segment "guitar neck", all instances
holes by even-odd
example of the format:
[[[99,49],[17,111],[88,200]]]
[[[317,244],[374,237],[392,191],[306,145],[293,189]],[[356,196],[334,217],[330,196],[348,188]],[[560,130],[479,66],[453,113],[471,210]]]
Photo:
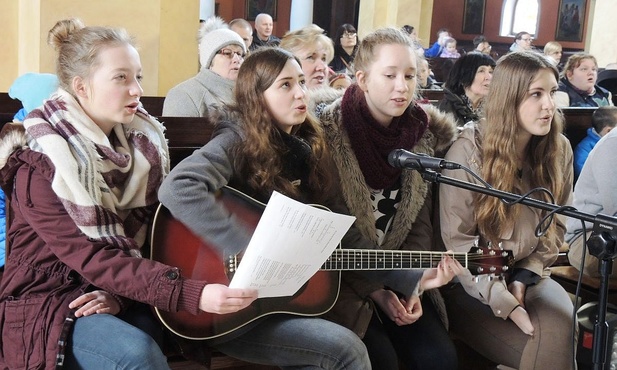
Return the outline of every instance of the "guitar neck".
[[[380,250],[344,249],[337,249],[322,266],[321,269],[330,271],[353,270],[394,270],[417,269],[423,269],[436,267],[442,257],[446,254],[457,260],[463,267],[468,268],[468,253],[433,252]]]

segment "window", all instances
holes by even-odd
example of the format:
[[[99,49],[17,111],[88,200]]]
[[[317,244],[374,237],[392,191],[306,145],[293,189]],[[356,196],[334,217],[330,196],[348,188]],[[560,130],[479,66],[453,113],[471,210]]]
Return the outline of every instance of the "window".
[[[539,0],[506,0],[503,5],[502,16],[500,31],[500,36],[513,36],[522,31],[528,32],[535,37],[539,15]]]

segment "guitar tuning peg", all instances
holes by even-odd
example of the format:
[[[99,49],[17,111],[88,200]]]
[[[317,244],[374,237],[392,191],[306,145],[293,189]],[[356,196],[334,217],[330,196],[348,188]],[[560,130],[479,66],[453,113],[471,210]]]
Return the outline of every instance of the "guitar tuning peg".
[[[493,266],[492,265],[489,269],[490,272],[494,273],[496,270],[497,269]]]
[[[478,283],[479,281],[479,276],[473,276],[473,278],[472,278],[474,283]]]
[[[482,267],[478,267],[477,270],[478,274],[482,274],[484,272],[484,268]]]
[[[509,270],[509,266],[502,266],[501,268],[502,272],[507,272]]]

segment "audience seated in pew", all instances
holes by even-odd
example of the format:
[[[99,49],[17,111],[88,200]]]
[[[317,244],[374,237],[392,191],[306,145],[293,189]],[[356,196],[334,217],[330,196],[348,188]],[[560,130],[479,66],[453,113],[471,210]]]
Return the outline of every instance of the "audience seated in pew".
[[[9,127],[3,131],[3,136],[14,129],[22,129],[22,123],[26,116],[34,109],[42,105],[44,101],[50,97],[58,88],[58,80],[55,74],[41,73],[27,73],[20,76],[14,81],[9,89],[9,96],[14,99],[20,101],[23,107],[15,114],[12,122],[6,123],[9,125],[15,125],[15,128]],[[7,217],[5,202],[6,198],[4,190],[0,189],[0,269],[3,269],[5,263],[6,249],[5,251],[6,241]]]
[[[301,62],[301,66],[305,77],[307,89],[313,89],[328,86],[331,75],[333,75],[328,65],[333,59],[334,55],[334,44],[332,40],[324,34],[324,30],[315,24],[312,24],[296,30],[287,32],[281,40],[280,47],[294,54]]]
[[[452,113],[455,117],[457,122],[457,126],[461,127],[469,122],[477,121],[481,115],[484,100],[488,93],[495,65],[495,61],[490,56],[480,53],[469,53],[459,58],[454,64],[444,84],[444,97],[439,103],[438,108],[445,112]]]
[[[593,55],[586,53],[576,53],[569,57],[564,67],[562,74],[563,76],[559,82],[559,90],[555,94],[555,101],[559,107],[595,107],[613,105],[612,96],[611,92],[597,85],[598,71],[597,59]]]

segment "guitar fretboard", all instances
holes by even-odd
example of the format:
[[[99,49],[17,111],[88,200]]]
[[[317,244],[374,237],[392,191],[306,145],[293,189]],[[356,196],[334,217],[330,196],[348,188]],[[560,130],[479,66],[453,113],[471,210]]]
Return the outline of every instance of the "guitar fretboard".
[[[376,270],[421,269],[436,267],[444,254],[448,254],[453,258],[459,261],[463,267],[468,268],[468,257],[473,257],[473,253],[455,253],[433,252],[403,251],[348,249],[336,249],[323,265],[321,269],[330,271],[351,270]]]

